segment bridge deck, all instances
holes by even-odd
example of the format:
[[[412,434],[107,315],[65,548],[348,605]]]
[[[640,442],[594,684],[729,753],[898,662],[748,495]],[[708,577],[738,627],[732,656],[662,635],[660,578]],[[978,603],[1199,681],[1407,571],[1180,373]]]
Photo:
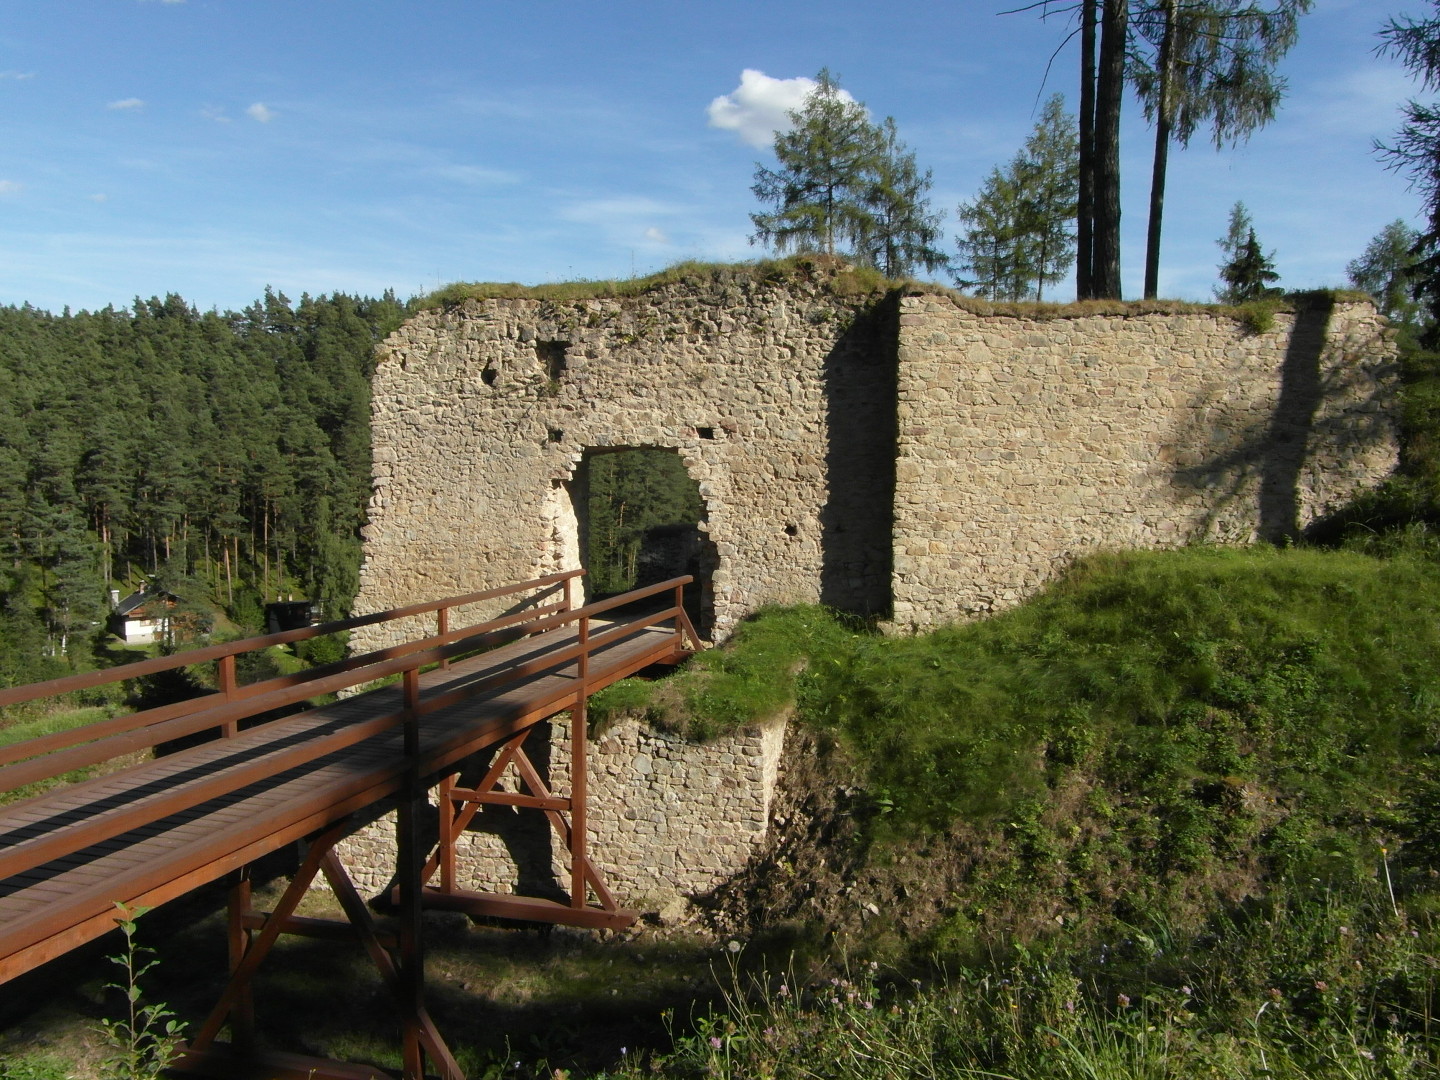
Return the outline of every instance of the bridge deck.
[[[12,868],[0,877],[0,983],[113,929],[115,904],[155,906],[400,792],[407,766],[401,725],[326,753],[324,740],[340,741],[359,724],[392,716],[402,707],[402,687],[394,686],[351,697],[98,777],[0,807],[0,859]],[[431,779],[456,762],[570,706],[579,686],[575,659],[548,660],[577,645],[577,625],[571,623],[420,675],[420,703],[468,686],[479,688],[474,696],[423,715],[418,722],[420,774]],[[650,625],[589,651],[585,685],[590,692],[656,662],[674,660],[684,651],[679,630]],[[265,773],[266,758],[309,743],[319,755],[302,764]],[[148,805],[156,815],[109,838],[87,843],[86,834],[128,815],[142,818]],[[533,673],[518,682],[489,686],[504,673],[532,665]],[[225,792],[184,807],[186,793],[197,796],[208,788]],[[260,777],[238,787],[224,781],[258,769]],[[55,840],[73,834],[75,844],[55,854]],[[16,868],[29,848],[46,857]]]

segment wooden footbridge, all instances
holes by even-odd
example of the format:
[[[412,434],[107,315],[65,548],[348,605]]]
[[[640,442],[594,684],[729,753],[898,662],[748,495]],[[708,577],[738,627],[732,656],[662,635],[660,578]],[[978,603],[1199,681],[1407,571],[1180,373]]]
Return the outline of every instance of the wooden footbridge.
[[[700,645],[682,604],[683,577],[582,607],[575,604],[576,570],[499,588],[1,691],[0,705],[14,705],[191,665],[215,663],[217,692],[0,748],[0,791],[19,799],[0,806],[0,985],[115,928],[117,908],[158,905],[228,875],[230,977],[215,1008],[184,1047],[178,1068],[211,1075],[251,1075],[356,1078],[376,1071],[299,1057],[258,1059],[253,1050],[252,977],[281,933],[352,938],[365,947],[396,1001],[407,1080],[431,1074],[462,1080],[462,1073],[425,1009],[421,908],[593,927],[620,927],[634,920],[612,897],[586,847],[586,701],[590,693],[650,665],[676,662]],[[457,886],[454,842],[479,807],[490,803],[544,812],[570,854],[569,902],[464,891]],[[426,629],[401,644],[295,674],[243,685],[236,681],[236,658],[243,653],[381,622]],[[391,804],[397,806],[396,931],[379,928],[333,851],[338,840]],[[572,714],[569,794],[552,792],[523,749],[537,723],[568,709]],[[252,910],[249,867],[257,858],[302,840],[302,864],[272,912]],[[347,923],[298,917],[296,906],[317,875],[324,875],[345,913]],[[457,786],[461,762],[487,749],[493,755],[484,778],[471,789]],[[452,629],[469,605],[509,605],[500,617]],[[422,843],[429,793],[438,786],[438,844]],[[388,684],[312,708],[309,701],[383,680]],[[208,741],[157,757],[152,749],[209,733]],[[74,783],[64,778],[97,765],[112,770]],[[653,604],[643,615],[622,614],[647,597]]]

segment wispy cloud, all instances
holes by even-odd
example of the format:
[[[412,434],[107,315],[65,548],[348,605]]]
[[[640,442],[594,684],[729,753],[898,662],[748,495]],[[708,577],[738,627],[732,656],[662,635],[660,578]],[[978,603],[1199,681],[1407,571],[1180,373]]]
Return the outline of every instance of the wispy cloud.
[[[34,72],[24,72],[11,70],[0,71],[0,80],[12,80],[19,81],[28,80],[34,78]]]
[[[22,190],[23,185],[15,181],[6,179],[0,181],[0,196],[9,196],[17,194]]]
[[[275,117],[276,113],[262,102],[256,102],[247,107],[245,111],[248,116],[261,123],[268,123]]]
[[[790,127],[789,113],[803,106],[805,99],[817,86],[815,80],[807,77],[776,79],[754,69],[744,69],[738,86],[733,92],[715,97],[707,108],[710,126],[737,132],[741,139],[753,146],[763,148],[771,144],[777,132],[788,131]],[[851,95],[843,89],[837,92],[842,101],[855,101]]]
[[[557,215],[562,219],[593,228],[611,244],[650,249],[672,245],[671,236],[656,222],[687,223],[695,218],[694,208],[645,196],[621,196],[579,200],[561,208]]]
[[[103,203],[108,201],[108,195],[102,192],[92,194],[86,197],[91,201],[97,203]]]
[[[228,124],[233,121],[225,112],[222,107],[208,106],[201,109],[201,117],[217,123]]]
[[[437,166],[430,170],[433,176],[457,183],[474,186],[486,186],[517,183],[519,179],[518,175],[510,171],[475,165],[445,164]]]
[[[110,110],[115,110],[120,111],[141,109],[145,104],[143,100],[137,97],[130,97],[132,98],[121,99],[107,103],[106,108]]]

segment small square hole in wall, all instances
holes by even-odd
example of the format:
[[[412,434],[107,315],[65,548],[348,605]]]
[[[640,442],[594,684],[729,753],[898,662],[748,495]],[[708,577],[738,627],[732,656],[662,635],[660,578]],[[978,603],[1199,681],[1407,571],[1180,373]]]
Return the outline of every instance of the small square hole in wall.
[[[715,429],[712,427],[698,427],[696,430],[698,438],[704,440],[713,440],[715,437]]]
[[[556,428],[548,428],[548,443],[557,444],[562,442],[564,438],[564,430]]]
[[[482,382],[488,386],[494,386],[497,380],[498,372],[496,368],[492,366],[487,366],[482,370],[481,375]]]
[[[567,369],[567,358],[566,353],[571,343],[567,341],[554,340],[550,341],[543,341],[537,340],[535,345],[537,356],[544,366],[547,378],[553,382],[561,379]]]
[[[785,535],[793,537],[798,536],[798,526],[794,524],[786,524],[784,528]]]

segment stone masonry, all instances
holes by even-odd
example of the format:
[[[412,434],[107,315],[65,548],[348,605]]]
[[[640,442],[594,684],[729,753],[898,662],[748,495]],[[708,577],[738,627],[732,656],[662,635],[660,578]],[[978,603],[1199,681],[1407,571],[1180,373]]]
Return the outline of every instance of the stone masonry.
[[[1323,298],[1293,314],[1277,314],[1270,332],[1245,334],[1233,319],[1208,313],[1047,319],[975,315],[947,296],[916,296],[903,299],[900,318],[897,470],[894,533],[894,622],[900,628],[921,627],[1014,604],[1034,592],[1074,557],[1103,548],[1165,547],[1200,541],[1282,540],[1387,475],[1397,452],[1388,408],[1393,391],[1394,349],[1370,304],[1329,305]]]
[[[615,447],[658,446],[676,449],[704,499],[703,564],[710,567],[703,631],[718,640],[762,603],[820,602],[887,620],[897,632],[925,628],[1020,602],[1077,556],[1100,549],[1285,538],[1388,474],[1397,458],[1391,406],[1396,374],[1394,345],[1370,304],[1312,296],[1257,331],[1218,309],[1188,308],[1169,313],[1135,307],[997,311],[939,290],[892,293],[879,301],[841,297],[823,280],[765,279],[739,269],[658,287],[635,298],[564,302],[496,298],[418,314],[382,344],[374,384],[374,489],[358,613],[507,584],[580,564],[586,526],[582,508],[588,456]],[[656,733],[627,727],[600,741],[592,800],[592,843],[623,904],[703,890],[741,865],[763,834],[778,736],[747,734],[709,748],[684,746]],[[549,881],[541,816],[529,842],[494,814],[467,838],[466,879],[476,888],[529,891]],[[373,648],[425,628],[392,625],[356,633],[355,648]],[[382,874],[375,829],[352,840],[349,853]],[[550,759],[561,764],[565,740],[551,738]]]
[[[708,891],[743,866],[765,834],[779,769],[786,722],[781,719],[701,746],[627,720],[591,743],[588,778],[591,812],[587,833],[592,857],[623,906],[658,912],[682,898]],[[547,821],[538,813],[488,805],[456,845],[461,888],[479,891],[562,898],[561,883],[568,882],[568,862]],[[360,889],[376,894],[388,883],[394,867],[394,814],[342,841],[339,852]],[[568,796],[569,744],[568,719],[563,716],[536,731],[525,747],[553,791]]]

